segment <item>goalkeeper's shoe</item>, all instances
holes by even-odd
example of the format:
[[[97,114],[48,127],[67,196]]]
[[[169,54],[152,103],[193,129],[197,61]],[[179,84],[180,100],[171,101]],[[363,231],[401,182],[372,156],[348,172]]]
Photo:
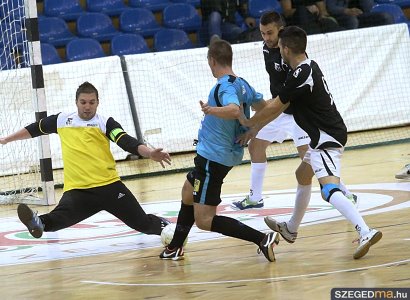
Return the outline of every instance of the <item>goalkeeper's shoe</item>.
[[[38,216],[37,213],[32,210],[25,204],[19,204],[17,210],[18,216],[20,220],[28,229],[31,235],[36,238],[40,238],[43,234],[44,226],[41,220]]]

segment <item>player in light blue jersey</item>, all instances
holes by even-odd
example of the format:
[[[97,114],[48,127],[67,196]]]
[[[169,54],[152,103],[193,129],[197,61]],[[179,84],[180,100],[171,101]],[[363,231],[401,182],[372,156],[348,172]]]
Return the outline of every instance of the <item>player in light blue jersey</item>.
[[[201,123],[198,136],[197,155],[194,160],[195,168],[187,174],[187,178],[182,189],[182,201],[175,232],[173,239],[160,255],[161,259],[179,260],[184,258],[183,244],[194,222],[200,229],[219,233],[255,243],[258,247],[258,252],[262,252],[269,261],[275,261],[273,246],[279,242],[278,232],[271,232],[266,234],[250,227],[233,218],[222,216],[216,214],[217,207],[221,202],[221,189],[224,179],[232,167],[241,163],[243,155],[243,149],[239,142],[245,130],[236,119],[244,112],[249,117],[251,106],[257,110],[263,108],[266,104],[261,94],[256,92],[245,80],[235,75],[232,69],[232,49],[230,44],[223,40],[218,39],[212,41],[208,51],[208,63],[213,75],[217,80],[217,84],[211,89],[207,103],[200,101],[201,108],[205,115]]]
[[[238,137],[247,130],[235,119],[222,118],[208,113],[203,120],[198,135],[197,153],[203,157],[226,166],[234,166],[240,164],[242,161],[244,150],[243,146],[236,142]],[[250,106],[259,106],[264,104],[263,95],[257,92],[242,78],[227,74],[218,79],[217,83],[212,89],[209,95],[207,106],[208,108],[223,107],[233,105],[233,110],[237,110],[242,106],[246,115],[250,116]]]

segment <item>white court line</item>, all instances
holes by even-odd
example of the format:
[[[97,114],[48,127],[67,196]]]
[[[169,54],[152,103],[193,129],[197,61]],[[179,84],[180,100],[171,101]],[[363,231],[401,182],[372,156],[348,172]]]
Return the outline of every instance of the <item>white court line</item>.
[[[383,264],[364,267],[326,272],[305,274],[289,276],[277,277],[273,277],[253,279],[232,280],[220,281],[195,282],[173,283],[151,283],[153,284],[145,283],[122,283],[112,282],[90,281],[86,280],[80,282],[83,283],[96,284],[101,285],[124,286],[144,286],[148,287],[167,286],[179,286],[202,285],[218,284],[237,283],[249,282],[268,281],[277,281],[289,279],[297,279],[305,277],[318,276],[348,272],[357,271],[376,268],[385,267],[396,265],[403,263],[410,262],[410,259],[402,260]]]

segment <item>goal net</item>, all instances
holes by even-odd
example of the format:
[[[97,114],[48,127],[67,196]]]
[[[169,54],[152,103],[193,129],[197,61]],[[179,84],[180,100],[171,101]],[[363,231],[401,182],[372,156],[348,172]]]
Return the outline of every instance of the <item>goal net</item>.
[[[29,8],[25,8],[24,0],[10,0],[0,2],[0,26],[1,30],[0,47],[0,99],[2,108],[0,110],[0,135],[4,137],[35,121],[36,105],[36,93],[32,85],[32,75],[30,67],[30,43],[27,38],[26,22]],[[31,139],[14,142],[0,146],[0,204],[6,204],[22,202],[36,204],[47,204],[49,199],[44,196],[40,171],[41,147],[41,139]]]

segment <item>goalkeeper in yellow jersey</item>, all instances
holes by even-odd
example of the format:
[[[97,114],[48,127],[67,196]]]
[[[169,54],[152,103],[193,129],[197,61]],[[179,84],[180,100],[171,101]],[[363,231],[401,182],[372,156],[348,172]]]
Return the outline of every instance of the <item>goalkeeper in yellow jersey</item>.
[[[127,134],[118,122],[111,117],[107,118],[96,113],[99,103],[98,91],[90,82],[85,82],[77,88],[75,102],[78,110],[70,113],[61,113],[48,116],[19,130],[11,135],[0,138],[0,143],[4,145],[14,141],[32,138],[47,134],[56,133],[60,136],[64,169],[64,192],[57,206],[49,213],[38,216],[25,204],[19,204],[17,211],[21,221],[26,226],[33,237],[40,238],[44,231],[57,231],[71,226],[103,210],[107,211],[135,230],[148,234],[160,235],[163,227],[170,223],[169,221],[151,214],[146,214],[130,190],[123,184],[116,170],[114,158],[110,150],[110,141],[115,143],[124,150],[131,153],[140,155],[161,163],[162,167],[171,163],[170,155],[161,148],[153,149],[146,146],[143,142]]]

